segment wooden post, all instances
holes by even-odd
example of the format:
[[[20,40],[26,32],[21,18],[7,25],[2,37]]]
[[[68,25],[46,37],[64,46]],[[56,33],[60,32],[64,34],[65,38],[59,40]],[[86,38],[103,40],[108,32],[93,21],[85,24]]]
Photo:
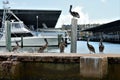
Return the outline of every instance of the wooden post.
[[[23,48],[23,34],[21,37],[21,48]]]
[[[5,34],[6,44],[6,48],[10,53],[11,51],[11,25],[10,21],[5,21]]]
[[[60,43],[62,38],[62,34],[58,34],[58,47]]]
[[[77,47],[77,20],[78,19],[72,18],[71,23],[72,27],[71,25],[71,53],[76,53]]]

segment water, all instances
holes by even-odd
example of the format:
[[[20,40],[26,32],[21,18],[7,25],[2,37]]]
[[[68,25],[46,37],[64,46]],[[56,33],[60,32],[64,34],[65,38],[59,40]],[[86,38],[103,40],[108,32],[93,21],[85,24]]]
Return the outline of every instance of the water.
[[[120,54],[119,49],[120,51],[120,44],[116,44],[104,42],[105,43],[103,43],[105,47],[104,52],[104,54]],[[86,41],[77,41],[77,53],[84,54],[88,54],[89,52],[88,48],[87,47]],[[40,48],[38,47],[24,47],[23,49],[19,48],[18,52],[24,52],[22,53],[27,52],[33,53],[38,52],[36,51]],[[59,53],[59,48],[57,47],[49,47],[44,51],[47,53],[52,53],[50,52],[55,53]],[[89,44],[93,45],[95,49],[96,53],[99,53],[99,42],[89,42]],[[67,47],[66,47],[64,52],[66,53],[70,53],[70,49],[71,45],[69,44],[68,43]],[[0,52],[5,52],[6,51],[5,47],[0,47]]]

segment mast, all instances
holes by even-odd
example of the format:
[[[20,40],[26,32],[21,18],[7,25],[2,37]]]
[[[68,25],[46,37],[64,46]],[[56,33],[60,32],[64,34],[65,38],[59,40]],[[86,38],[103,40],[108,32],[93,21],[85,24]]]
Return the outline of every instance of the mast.
[[[10,7],[8,7],[9,3],[9,1],[8,0],[4,1],[3,2],[3,13],[2,26],[2,32],[3,30],[5,26],[4,27],[5,23],[5,22],[8,16],[7,17],[7,13],[10,14],[15,17],[16,20],[21,21],[10,9]]]
[[[5,26],[5,23],[6,19],[7,15],[6,17],[7,9],[8,7],[7,6],[9,3],[7,0],[5,1],[3,1],[3,12],[2,25],[2,32]]]

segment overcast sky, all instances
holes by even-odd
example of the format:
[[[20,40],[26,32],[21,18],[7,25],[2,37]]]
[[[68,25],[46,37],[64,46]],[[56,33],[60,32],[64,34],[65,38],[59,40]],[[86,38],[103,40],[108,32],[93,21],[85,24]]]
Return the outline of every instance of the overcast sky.
[[[40,9],[51,10],[61,10],[62,12],[57,24],[56,27],[61,27],[62,24],[69,24],[72,22],[70,21],[72,17],[69,13],[69,6],[72,5],[73,5],[73,10],[79,12],[81,18],[78,20],[78,24],[82,24],[95,23],[105,23],[120,19],[120,0],[9,0],[10,4],[8,5],[13,9],[38,9],[42,10]],[[3,6],[2,1],[4,0],[0,0],[0,7],[2,10]]]

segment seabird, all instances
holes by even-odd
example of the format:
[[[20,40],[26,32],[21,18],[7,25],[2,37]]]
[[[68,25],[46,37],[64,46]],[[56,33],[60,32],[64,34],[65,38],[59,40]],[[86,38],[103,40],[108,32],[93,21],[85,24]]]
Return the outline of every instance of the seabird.
[[[64,39],[62,37],[62,41],[59,43],[60,53],[64,52],[65,46],[66,45]]]
[[[91,52],[95,53],[95,50],[93,46],[89,44],[89,37],[87,41],[87,46],[90,52],[91,54]]]
[[[102,42],[104,40],[100,39],[99,48],[99,52],[102,52],[103,54],[104,46]]]
[[[78,18],[80,18],[80,16],[78,12],[72,11],[72,5],[70,5],[70,7],[69,11],[72,16]]]
[[[48,42],[46,38],[44,40],[46,44],[43,46],[39,48],[38,53],[43,53],[46,48],[48,47]]]
[[[19,47],[18,41],[14,42],[17,44],[15,45],[17,46],[13,47],[12,51],[17,51],[17,50]]]

